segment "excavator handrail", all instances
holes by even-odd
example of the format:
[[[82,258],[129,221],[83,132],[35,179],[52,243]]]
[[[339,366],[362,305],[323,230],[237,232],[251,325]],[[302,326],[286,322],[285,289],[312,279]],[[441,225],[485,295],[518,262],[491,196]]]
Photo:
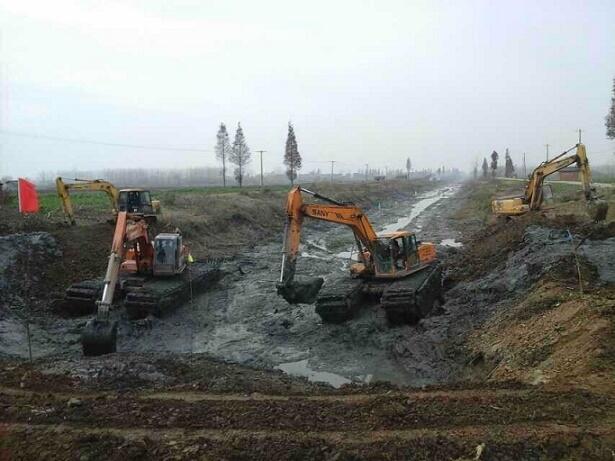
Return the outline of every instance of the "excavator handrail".
[[[100,179],[90,180],[86,179],[72,178],[73,183],[65,183],[62,177],[57,177],[55,182],[58,196],[61,200],[65,216],[71,225],[75,225],[74,211],[69,192],[70,190],[91,191],[101,191],[106,193],[109,198],[114,215],[118,213],[118,208],[119,190],[110,182]]]

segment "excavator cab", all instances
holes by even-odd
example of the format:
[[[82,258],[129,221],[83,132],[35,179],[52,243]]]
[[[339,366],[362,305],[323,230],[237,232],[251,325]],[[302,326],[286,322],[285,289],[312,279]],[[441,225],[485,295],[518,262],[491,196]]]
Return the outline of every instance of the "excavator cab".
[[[131,214],[147,216],[154,214],[150,192],[142,189],[125,189],[119,191],[118,206],[118,211],[125,211]]]
[[[186,266],[185,253],[181,234],[175,233],[161,233],[156,236],[154,242],[153,276],[172,276],[183,272]]]
[[[397,277],[411,273],[424,266],[424,264],[431,262],[436,259],[435,248],[432,244],[421,244],[417,242],[415,234],[405,231],[398,231],[396,232],[380,235],[377,240],[374,262],[374,272],[376,277]]]

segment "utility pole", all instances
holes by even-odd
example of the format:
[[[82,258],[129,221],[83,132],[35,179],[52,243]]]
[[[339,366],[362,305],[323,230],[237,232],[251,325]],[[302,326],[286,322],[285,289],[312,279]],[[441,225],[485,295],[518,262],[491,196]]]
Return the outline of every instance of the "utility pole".
[[[265,150],[257,150],[256,153],[257,151],[260,155],[260,185],[262,188],[264,184],[263,177],[263,159],[262,155],[264,152],[268,152]]]
[[[368,182],[368,178],[369,166],[368,164],[365,164],[365,182]]]
[[[524,151],[523,156],[523,161],[524,177],[528,178],[527,177],[526,162],[526,154]]]
[[[548,163],[549,159],[549,144],[544,145],[546,146],[546,160]]]
[[[330,182],[333,183],[333,179],[334,165],[337,162],[332,160],[331,163],[331,169],[330,178]]]

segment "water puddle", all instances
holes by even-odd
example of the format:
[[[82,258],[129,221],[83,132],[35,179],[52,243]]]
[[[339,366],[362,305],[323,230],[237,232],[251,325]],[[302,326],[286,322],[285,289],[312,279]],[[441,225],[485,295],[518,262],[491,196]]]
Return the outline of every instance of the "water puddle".
[[[341,259],[345,259],[355,261],[359,261],[359,257],[357,252],[355,251],[343,251],[338,253],[337,252],[334,256]]]
[[[287,374],[294,376],[305,377],[312,382],[322,382],[327,383],[336,388],[338,388],[345,384],[351,383],[351,380],[335,373],[320,371],[316,371],[310,368],[308,364],[308,359],[298,361],[283,363],[273,368],[279,370],[280,370]]]
[[[462,247],[463,245],[463,243],[459,242],[452,238],[447,238],[449,239],[443,239],[440,243],[440,245],[445,246],[456,248]]]
[[[417,201],[410,211],[409,215],[398,219],[397,221],[382,228],[381,232],[394,232],[405,228],[417,217],[430,206],[447,196],[442,190],[437,190],[437,191],[425,194],[423,198]]]

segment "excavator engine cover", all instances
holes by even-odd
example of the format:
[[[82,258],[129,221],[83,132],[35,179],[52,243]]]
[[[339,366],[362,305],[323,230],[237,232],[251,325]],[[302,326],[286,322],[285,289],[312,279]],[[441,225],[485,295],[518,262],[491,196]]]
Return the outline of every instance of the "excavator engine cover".
[[[605,220],[608,212],[608,208],[609,208],[608,204],[605,200],[599,199],[598,199],[587,202],[587,212],[591,219],[597,222]]]
[[[83,354],[86,356],[97,356],[116,352],[117,334],[118,325],[116,321],[100,320],[96,318],[91,318],[86,324],[82,332],[81,339]]]
[[[310,304],[315,302],[319,291],[325,280],[319,276],[314,278],[297,278],[293,281],[284,283],[279,281],[276,286],[278,295],[282,296],[289,304],[300,304],[298,303]]]

